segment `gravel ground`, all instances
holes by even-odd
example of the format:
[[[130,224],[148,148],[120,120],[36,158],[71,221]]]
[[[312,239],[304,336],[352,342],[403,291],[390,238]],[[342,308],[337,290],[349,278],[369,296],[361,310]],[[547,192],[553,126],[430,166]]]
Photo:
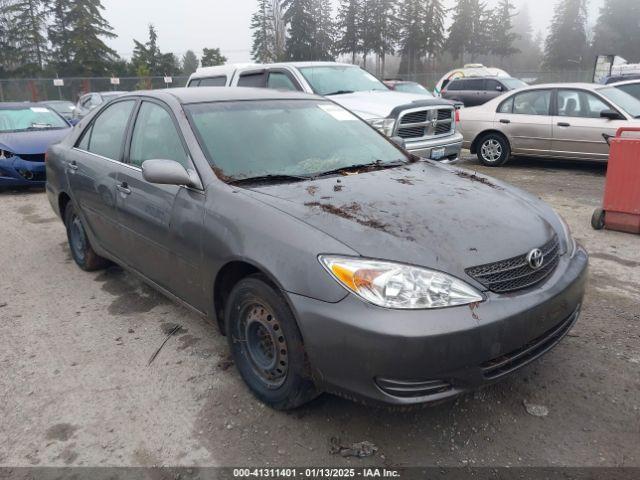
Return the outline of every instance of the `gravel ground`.
[[[566,218],[574,233],[591,253],[590,281],[581,318],[564,342],[540,361],[496,385],[439,406],[405,412],[369,408],[327,395],[296,411],[284,414],[264,407],[250,395],[229,360],[226,342],[209,323],[164,298],[116,267],[100,273],[84,273],[72,263],[62,223],[53,214],[43,192],[2,192],[0,251],[0,402],[3,406],[0,424],[0,466],[15,466],[288,465],[374,465],[399,467],[412,465],[607,466],[640,466],[640,236],[590,229],[590,213],[601,201],[605,168],[597,165],[516,160],[499,169],[485,169],[469,157],[458,165],[494,175],[543,197]],[[330,438],[339,437],[344,444],[369,440],[379,448],[374,456],[364,459],[343,458],[330,453]],[[182,326],[149,367],[147,361],[176,323]],[[531,416],[524,404],[541,406],[546,416]]]

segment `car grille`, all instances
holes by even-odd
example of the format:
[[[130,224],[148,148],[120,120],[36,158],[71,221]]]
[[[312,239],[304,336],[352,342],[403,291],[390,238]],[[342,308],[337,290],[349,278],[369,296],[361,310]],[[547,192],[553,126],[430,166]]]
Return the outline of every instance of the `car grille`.
[[[525,365],[554,347],[569,331],[578,317],[579,313],[579,307],[567,318],[551,329],[518,349],[484,363],[481,366],[483,377],[487,379],[495,379],[512,372],[517,369]]]
[[[395,135],[403,138],[416,140],[426,138],[448,135],[452,133],[455,127],[453,108],[427,108],[418,110],[412,109],[400,114],[398,125]]]
[[[422,397],[446,392],[452,389],[452,385],[444,380],[411,381],[403,380],[396,380],[380,378],[375,378],[376,383],[381,390],[390,395],[407,398],[414,397]]]
[[[553,272],[559,263],[559,241],[556,235],[541,248],[544,260],[541,268],[535,270],[529,265],[526,254],[497,262],[474,267],[467,269],[466,273],[490,290],[496,293],[506,293],[530,287],[541,281]]]
[[[18,156],[22,159],[26,161],[35,162],[44,162],[45,160],[45,154],[43,153],[41,154],[19,154]]]

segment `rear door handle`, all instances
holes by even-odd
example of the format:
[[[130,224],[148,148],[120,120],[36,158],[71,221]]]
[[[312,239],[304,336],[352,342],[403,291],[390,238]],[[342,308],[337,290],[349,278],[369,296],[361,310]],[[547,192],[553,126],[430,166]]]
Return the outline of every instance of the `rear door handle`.
[[[128,196],[129,195],[131,194],[131,190],[129,188],[127,183],[125,182],[123,182],[123,183],[116,186],[117,190],[123,194]]]
[[[557,125],[561,127],[570,127],[570,124],[565,122],[558,122]]]
[[[510,120],[506,119],[500,119],[499,122],[505,124],[509,124],[510,122]]]
[[[72,161],[68,163],[68,168],[73,172],[78,170],[78,166],[76,162],[77,161]]]

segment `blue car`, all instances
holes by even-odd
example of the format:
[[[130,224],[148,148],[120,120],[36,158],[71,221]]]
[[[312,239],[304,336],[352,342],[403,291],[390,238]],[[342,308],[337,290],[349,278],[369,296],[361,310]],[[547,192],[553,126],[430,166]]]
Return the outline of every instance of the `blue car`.
[[[0,188],[11,187],[43,187],[45,183],[45,153],[50,145],[58,142],[64,138],[73,127],[59,114],[45,105],[33,103],[0,103]]]

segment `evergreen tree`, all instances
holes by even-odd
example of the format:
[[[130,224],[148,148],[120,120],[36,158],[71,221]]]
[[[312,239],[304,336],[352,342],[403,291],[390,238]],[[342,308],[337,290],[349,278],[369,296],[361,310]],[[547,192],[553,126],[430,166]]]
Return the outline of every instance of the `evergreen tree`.
[[[8,35],[13,37],[20,62],[20,70],[29,74],[39,73],[43,70],[47,54],[47,42],[45,30],[47,18],[47,0],[16,0],[8,5],[8,12],[12,23],[9,27]]]
[[[182,73],[185,75],[190,75],[196,71],[199,66],[199,60],[195,53],[191,50],[188,50],[182,57]]]
[[[162,54],[157,44],[158,35],[154,25],[149,23],[148,30],[149,39],[144,43],[134,39],[134,51],[132,57],[132,62],[137,69],[141,66],[146,66],[151,75],[157,75],[162,74],[160,66]]]
[[[556,6],[554,15],[545,44],[545,53],[544,66],[550,70],[577,70],[586,64],[587,37],[586,30],[587,17],[586,0],[559,0]]]
[[[538,71],[542,59],[541,42],[536,42],[531,24],[531,20],[527,3],[523,3],[521,7],[513,18],[513,30],[518,33],[518,37],[514,41],[513,46],[521,53],[508,58],[508,70],[519,71]]]
[[[633,62],[640,61],[640,2],[636,0],[605,0],[594,29],[594,38],[593,45],[595,54],[615,54]]]
[[[352,63],[356,62],[356,54],[361,51],[360,21],[361,17],[362,0],[340,0],[336,24],[337,35],[336,44],[336,52],[342,54],[350,54]]]
[[[395,45],[398,38],[398,29],[399,25],[397,20],[395,0],[365,0],[365,3],[370,3],[369,13],[371,16],[371,20],[368,33],[369,37],[369,44],[371,51],[375,52],[377,59],[377,72],[380,76],[384,76],[385,66],[385,58],[387,54],[393,54],[395,50]]]
[[[253,60],[262,63],[267,63],[275,61],[276,57],[275,50],[275,35],[272,6],[272,0],[258,0],[258,10],[253,14],[250,27],[253,31],[253,41],[251,54]]]
[[[283,19],[289,25],[288,30],[289,35],[286,42],[286,57],[291,60],[333,60],[333,21],[331,15],[331,4],[329,0],[285,0],[282,4],[284,11]]]
[[[512,20],[515,8],[511,0],[500,0],[498,5],[491,15],[489,25],[489,52],[500,57],[502,66],[504,58],[520,52],[514,45],[515,40],[520,36],[514,32]]]
[[[17,52],[12,33],[13,17],[10,11],[10,6],[13,2],[13,0],[0,0],[0,74],[4,75],[14,71],[18,67],[17,56]]]
[[[117,53],[106,45],[102,39],[118,37],[112,31],[111,25],[101,16],[104,8],[100,0],[69,0],[68,19],[67,23],[72,34],[70,42],[70,58],[72,58],[72,65],[70,69],[74,74],[103,76],[109,73],[113,65],[118,59]]]
[[[72,4],[70,0],[52,0],[49,11],[52,20],[47,30],[49,40],[51,44],[51,65],[58,74],[66,74],[71,73],[73,59],[72,42],[73,32],[69,23],[69,17]]]
[[[453,19],[448,31],[449,35],[446,46],[455,60],[461,59],[463,64],[465,61],[465,56],[467,53],[472,61],[477,55],[487,53],[489,49],[489,40],[490,36],[488,31],[489,19],[485,8],[485,4],[478,0],[460,0],[453,10]]]
[[[425,35],[426,35],[424,47],[429,56],[433,58],[444,49],[446,36],[444,27],[446,18],[446,9],[443,5],[441,0],[431,0],[425,3]]]
[[[400,69],[400,73],[414,73],[422,70],[421,59],[425,53],[426,35],[425,26],[426,20],[424,15],[423,0],[404,0],[400,6],[399,19],[401,27],[399,34],[399,49],[402,55]]]
[[[227,62],[227,58],[221,54],[220,48],[203,48],[203,54],[201,60],[201,65],[204,67],[222,65]]]

